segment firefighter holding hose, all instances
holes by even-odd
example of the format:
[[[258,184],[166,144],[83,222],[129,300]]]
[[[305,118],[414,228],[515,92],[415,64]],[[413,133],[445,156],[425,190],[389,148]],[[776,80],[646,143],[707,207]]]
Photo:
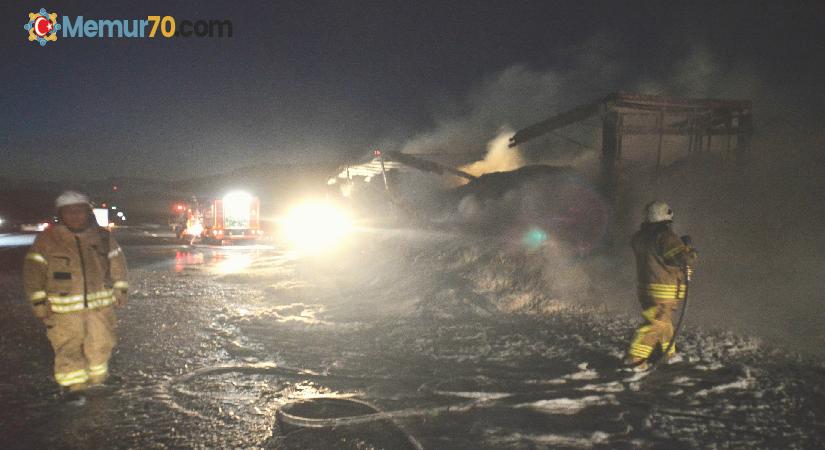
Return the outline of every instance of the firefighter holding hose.
[[[68,190],[56,199],[59,223],[39,234],[25,257],[23,271],[24,288],[36,316],[46,327],[46,334],[55,352],[54,369],[55,382],[70,392],[81,391],[92,385],[102,384],[109,377],[108,362],[116,342],[115,328],[116,322],[113,305],[124,305],[127,298],[126,262],[123,252],[107,229],[96,226],[88,196]]]
[[[644,221],[632,239],[632,247],[636,258],[638,289],[638,297],[643,309],[642,315],[645,321],[637,330],[628,350],[628,363],[640,370],[647,370],[648,360],[655,352],[669,359],[675,354],[676,348],[671,342],[674,332],[672,320],[673,313],[681,301],[686,298],[688,281],[691,275],[697,256],[696,252],[690,245],[690,238],[686,236],[679,238],[672,229],[673,211],[665,202],[655,201],[646,205],[644,213]]]

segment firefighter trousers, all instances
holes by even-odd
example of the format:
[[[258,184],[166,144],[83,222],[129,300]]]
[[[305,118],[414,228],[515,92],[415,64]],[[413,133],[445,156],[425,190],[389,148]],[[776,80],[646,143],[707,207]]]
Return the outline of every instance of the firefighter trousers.
[[[678,305],[678,300],[651,300],[643,299],[642,303],[645,308],[642,313],[645,322],[636,331],[628,351],[632,360],[636,361],[645,360],[650,357],[658,344],[662,353],[666,351],[673,337],[674,329],[672,322],[673,313]],[[674,344],[667,356],[672,356],[677,351]]]
[[[102,383],[108,376],[108,362],[116,342],[116,319],[113,307],[108,306],[98,309],[90,309],[64,314],[53,313],[43,321],[47,328],[47,335],[55,354],[54,373],[56,382],[65,388],[85,383]]]

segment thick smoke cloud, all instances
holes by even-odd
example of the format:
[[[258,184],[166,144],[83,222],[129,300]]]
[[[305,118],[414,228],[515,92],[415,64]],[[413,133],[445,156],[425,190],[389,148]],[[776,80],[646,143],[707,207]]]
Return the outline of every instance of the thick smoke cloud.
[[[627,241],[640,220],[642,204],[659,197],[671,203],[676,212],[676,232],[692,234],[702,255],[692,293],[689,323],[758,335],[770,344],[801,353],[822,355],[825,342],[825,305],[821,249],[825,249],[825,207],[820,196],[825,190],[825,160],[821,155],[825,135],[816,124],[821,112],[805,110],[801,99],[783,85],[772,84],[754,68],[724,60],[705,46],[697,46],[657,76],[638,74],[636,67],[620,65],[608,55],[617,49],[606,40],[597,38],[563,56],[568,62],[565,69],[539,70],[522,65],[505,68],[470,90],[460,111],[435,118],[436,126],[401,145],[405,152],[423,154],[471,154],[482,161],[468,167],[481,173],[510,166],[492,162],[505,160],[503,130],[516,129],[618,90],[647,94],[707,98],[752,99],[755,130],[753,148],[746,165],[712,158],[669,167],[657,178],[630,170],[622,181],[612,248],[584,263],[588,270],[570,270],[570,285],[585,285],[609,307],[636,310],[632,258]],[[598,119],[559,131],[562,136],[548,136],[524,145],[518,160],[569,165],[593,179],[598,173],[601,130]],[[642,139],[628,144],[654,149]],[[667,142],[666,146],[685,145],[679,140]],[[549,269],[558,279],[558,267]]]
[[[615,50],[615,44],[605,37],[597,37],[576,48],[565,50],[558,58],[565,61],[565,69],[551,70],[541,70],[524,65],[513,65],[489,76],[476,86],[470,88],[464,99],[448,112],[435,111],[433,119],[436,124],[432,129],[422,132],[400,146],[403,152],[417,154],[473,154],[480,160],[489,142],[505,129],[518,129],[583,102],[593,100],[619,88],[625,76],[617,63],[607,56]]]

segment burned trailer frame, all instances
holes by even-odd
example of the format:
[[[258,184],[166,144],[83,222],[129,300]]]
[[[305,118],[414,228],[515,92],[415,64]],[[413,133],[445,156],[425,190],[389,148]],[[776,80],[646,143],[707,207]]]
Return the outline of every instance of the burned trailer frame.
[[[549,133],[557,134],[556,130],[599,116],[602,122],[602,188],[606,196],[613,198],[616,192],[623,156],[623,145],[629,136],[657,136],[654,173],[657,177],[663,165],[663,144],[665,136],[683,136],[689,138],[683,150],[686,157],[701,154],[711,149],[714,135],[725,138],[724,158],[743,165],[747,160],[750,149],[753,130],[751,101],[745,100],[695,99],[619,93],[615,93],[595,101],[566,111],[520,130],[511,137],[509,146],[513,147]]]
[[[438,175],[452,175],[470,181],[475,180],[476,177],[463,171],[420,157],[402,153],[397,151],[383,152],[366,163],[355,165],[348,164],[340,167],[337,177],[352,182],[353,176],[360,176],[370,178],[382,173],[386,189],[390,190],[387,184],[387,173],[401,170],[404,166],[418,171],[432,173]],[[334,178],[327,184],[332,184]]]

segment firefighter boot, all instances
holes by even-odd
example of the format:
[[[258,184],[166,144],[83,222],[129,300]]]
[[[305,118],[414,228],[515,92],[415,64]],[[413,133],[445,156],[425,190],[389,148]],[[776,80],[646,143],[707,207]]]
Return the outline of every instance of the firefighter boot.
[[[69,393],[75,393],[85,391],[89,386],[89,384],[85,383],[79,383],[68,386],[65,390]]]
[[[108,371],[98,374],[92,374],[91,371],[92,370],[90,367],[89,385],[96,386],[104,384],[109,377]]]
[[[649,370],[650,366],[647,360],[645,359],[634,357],[629,357],[625,359],[626,370],[636,372],[643,372]]]

